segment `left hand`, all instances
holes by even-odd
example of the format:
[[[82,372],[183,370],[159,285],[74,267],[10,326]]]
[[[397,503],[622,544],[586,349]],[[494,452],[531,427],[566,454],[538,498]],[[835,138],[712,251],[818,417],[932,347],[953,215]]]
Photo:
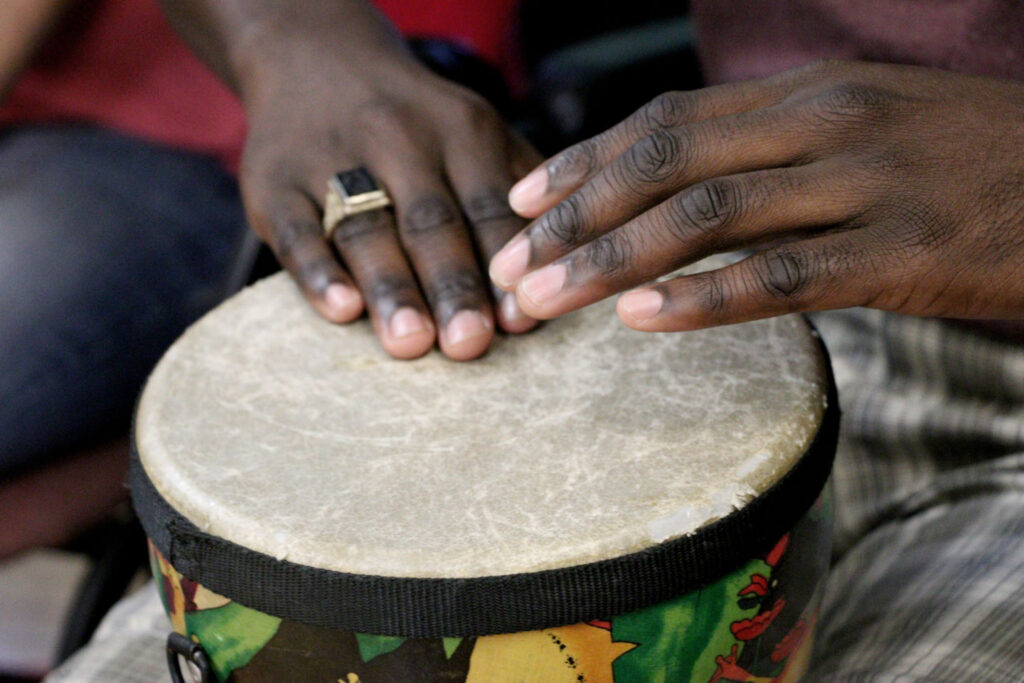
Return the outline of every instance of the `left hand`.
[[[511,190],[512,208],[535,220],[493,258],[489,273],[499,288],[515,292],[520,306],[530,317],[550,318],[654,279],[714,253],[759,246],[757,253],[729,267],[648,285],[619,297],[618,314],[628,326],[647,331],[689,330],[794,312],[865,306],[911,314],[972,318],[1024,318],[1024,85],[916,67],[824,61],[763,80],[662,95],[617,126],[548,160]]]

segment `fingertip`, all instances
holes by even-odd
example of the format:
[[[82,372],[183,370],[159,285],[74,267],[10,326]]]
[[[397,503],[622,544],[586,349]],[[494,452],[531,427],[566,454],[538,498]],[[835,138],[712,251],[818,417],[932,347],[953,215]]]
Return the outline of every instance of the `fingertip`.
[[[379,334],[382,346],[393,357],[404,360],[417,358],[427,353],[434,344],[435,336],[435,330],[432,321],[426,316],[410,307],[402,307],[395,311],[384,328]]]
[[[521,286],[515,290],[516,305],[522,311],[525,316],[539,321],[552,319],[558,316],[556,314],[551,314],[530,300],[524,293]]]
[[[656,331],[652,325],[653,321],[650,319],[639,319],[635,318],[623,309],[621,296],[616,306],[616,313],[623,324],[635,330],[645,332]]]
[[[538,320],[527,315],[519,308],[514,293],[507,293],[501,296],[498,308],[498,323],[504,331],[511,334],[521,334],[532,330],[539,324]]]
[[[336,282],[327,286],[320,297],[314,300],[314,305],[325,318],[336,323],[345,323],[353,321],[361,315],[364,309],[364,301],[359,291],[353,287]]]
[[[627,292],[620,296],[616,305],[616,311],[621,321],[629,327],[644,332],[678,332],[699,330],[709,326],[709,322],[701,317],[678,292],[673,293],[671,311],[666,310],[667,298],[665,293],[656,289],[641,289]]]
[[[478,357],[484,353],[493,339],[494,326],[490,317],[479,311],[463,310],[455,314],[441,332],[439,336],[439,342],[442,352],[453,360],[461,361],[470,360]]]
[[[530,254],[530,245],[529,240],[524,234],[514,238],[493,257],[489,265],[488,274],[493,283],[500,289],[507,292],[513,291],[528,269]]]
[[[661,312],[664,306],[665,298],[662,293],[654,289],[643,289],[627,292],[620,296],[616,306],[617,312],[622,320],[631,327],[644,326]]]
[[[550,314],[545,315],[545,309],[550,310],[557,307],[562,296],[568,280],[568,269],[565,264],[556,262],[538,270],[532,272],[521,279],[516,291],[518,306],[527,314],[535,318],[549,318],[554,316]]]
[[[541,214],[545,208],[544,201],[548,185],[548,174],[545,166],[540,166],[532,171],[518,182],[510,189],[508,198],[510,207],[519,215],[529,218],[535,217]]]

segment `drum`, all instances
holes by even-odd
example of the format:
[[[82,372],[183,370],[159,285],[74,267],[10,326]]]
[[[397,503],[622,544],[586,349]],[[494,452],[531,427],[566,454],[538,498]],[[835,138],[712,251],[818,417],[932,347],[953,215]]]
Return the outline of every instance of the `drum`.
[[[367,322],[334,326],[313,313],[283,274],[252,286],[199,321],[169,350],[151,376],[137,408],[131,481],[134,501],[150,541],[152,564],[173,629],[168,640],[168,660],[175,680],[376,682],[459,681],[474,683],[796,681],[806,669],[830,547],[828,479],[837,436],[838,411],[824,351],[804,318],[793,316],[687,334],[644,334],[627,329],[615,316],[610,300],[556,320],[527,336],[498,339],[484,359],[454,363],[435,352],[416,361],[395,361],[381,351]]]

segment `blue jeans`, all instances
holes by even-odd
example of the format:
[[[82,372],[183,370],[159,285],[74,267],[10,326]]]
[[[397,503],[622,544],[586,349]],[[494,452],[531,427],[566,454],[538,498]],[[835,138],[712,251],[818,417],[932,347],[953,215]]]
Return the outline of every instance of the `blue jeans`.
[[[88,126],[15,128],[0,133],[0,481],[20,470],[43,464],[71,450],[126,432],[141,384],[163,351],[189,324],[241,285],[240,262],[250,241],[235,180],[211,158],[164,148]]]

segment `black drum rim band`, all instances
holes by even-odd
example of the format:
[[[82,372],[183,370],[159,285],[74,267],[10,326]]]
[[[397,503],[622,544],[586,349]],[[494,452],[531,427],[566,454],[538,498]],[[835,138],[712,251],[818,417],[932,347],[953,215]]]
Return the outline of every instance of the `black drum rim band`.
[[[713,583],[751,559],[764,554],[807,513],[824,488],[830,474],[838,440],[840,413],[835,383],[827,350],[818,338],[827,377],[827,405],[819,429],[806,452],[791,470],[747,505],[689,535],[619,557],[566,567],[520,574],[463,578],[413,578],[354,574],[306,566],[273,557],[204,532],[175,509],[160,495],[141,464],[133,433],[129,480],[134,506],[150,541],[180,574],[240,604],[277,617],[331,629],[410,638],[466,637],[537,630],[623,615],[679,597]]]

